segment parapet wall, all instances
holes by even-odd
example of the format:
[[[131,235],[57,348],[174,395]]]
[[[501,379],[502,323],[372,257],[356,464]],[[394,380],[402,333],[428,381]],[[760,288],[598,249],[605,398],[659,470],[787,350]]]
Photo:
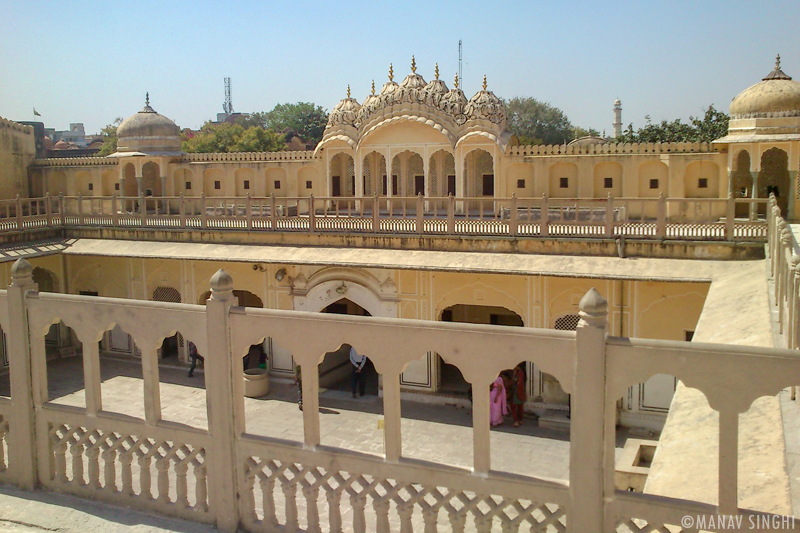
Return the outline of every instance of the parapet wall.
[[[35,144],[34,129],[30,126],[25,125],[0,117],[0,198],[13,198],[18,195],[28,197],[28,188],[27,169],[35,157],[36,148]]]
[[[566,155],[647,154],[694,153],[715,153],[719,150],[708,142],[696,143],[681,142],[677,143],[658,143],[617,143],[582,145],[543,145],[509,146],[506,151],[506,156],[541,156]]]

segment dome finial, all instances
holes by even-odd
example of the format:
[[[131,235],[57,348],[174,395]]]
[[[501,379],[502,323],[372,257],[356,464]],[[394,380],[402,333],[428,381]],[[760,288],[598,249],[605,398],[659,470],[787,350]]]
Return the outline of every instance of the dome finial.
[[[351,98],[351,91],[350,86],[348,83],[347,90],[347,97],[348,99]]]
[[[439,72],[438,61],[435,65],[435,79],[438,80],[439,78]]]
[[[487,89],[487,79],[485,74],[484,73],[483,80],[483,90],[486,91]]]
[[[412,73],[415,73],[417,68],[416,66],[415,57],[416,56],[412,55],[412,59],[411,66]]]
[[[776,57],[775,70],[780,70],[780,56],[778,53]]]
[[[389,72],[389,81],[392,82],[393,80],[393,67],[392,63],[390,63]]]
[[[371,86],[371,92],[374,97],[375,94],[375,83],[373,78]]]
[[[149,106],[149,92],[150,91],[146,92],[146,106]]]
[[[456,73],[455,76],[454,84],[456,89],[460,88],[459,87],[459,80],[458,73]]]

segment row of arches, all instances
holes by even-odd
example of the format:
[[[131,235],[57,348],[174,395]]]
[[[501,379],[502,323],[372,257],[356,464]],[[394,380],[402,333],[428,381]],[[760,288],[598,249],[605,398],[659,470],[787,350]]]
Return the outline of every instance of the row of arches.
[[[427,170],[422,155],[412,150],[407,150],[395,155],[388,167],[385,155],[375,150],[362,157],[362,196],[398,196],[409,197],[419,195],[441,197],[450,195],[469,197],[510,197],[513,193],[520,197],[530,197],[541,193],[542,186],[536,188],[534,164],[526,163],[513,163],[505,169],[505,190],[501,190],[496,178],[494,157],[487,151],[475,148],[465,156],[461,184],[457,185],[456,160],[451,152],[440,150],[429,156]],[[628,195],[648,198],[669,195],[669,167],[662,161],[646,161],[637,166],[637,194],[630,194],[630,187],[623,188],[624,171],[622,163],[605,161],[594,164],[591,177],[593,197],[604,198],[609,195],[616,197]],[[692,161],[685,168],[683,181],[685,198],[719,198],[722,192],[719,165],[712,161]],[[577,163],[557,162],[549,165],[545,188],[551,198],[574,198],[585,196],[586,187],[579,185],[583,178]],[[345,152],[339,152],[332,157],[329,166],[330,196],[358,196],[353,156]]]

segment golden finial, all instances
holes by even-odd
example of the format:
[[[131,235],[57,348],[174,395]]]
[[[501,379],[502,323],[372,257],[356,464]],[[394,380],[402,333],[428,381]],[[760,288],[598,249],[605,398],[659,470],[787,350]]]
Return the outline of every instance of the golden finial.
[[[458,89],[459,85],[459,78],[457,73],[455,74],[455,78],[454,85],[455,83],[455,88]]]
[[[487,79],[485,74],[483,77],[483,90],[486,91],[487,89]]]
[[[439,70],[438,63],[436,63],[435,66],[435,79],[438,80],[439,78]]]
[[[350,86],[348,83],[347,90],[347,98],[350,99],[351,95],[351,91]]]
[[[389,81],[392,82],[393,80],[393,68],[392,63],[390,63],[389,74]]]
[[[372,95],[375,95],[375,83],[373,78],[371,87]]]
[[[780,68],[780,55],[778,54],[776,58],[775,69],[775,70],[779,70]]]
[[[149,106],[149,92],[150,91],[146,92],[146,106]]]
[[[412,60],[411,67],[412,73],[415,73],[416,71],[416,67],[415,58],[413,54],[412,56]]]

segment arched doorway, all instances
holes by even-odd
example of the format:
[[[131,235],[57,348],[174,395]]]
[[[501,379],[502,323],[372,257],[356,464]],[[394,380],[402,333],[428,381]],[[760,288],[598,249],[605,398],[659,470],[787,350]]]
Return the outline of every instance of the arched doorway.
[[[778,148],[772,148],[762,153],[761,164],[761,170],[758,176],[758,197],[763,198],[768,198],[770,193],[775,194],[782,216],[788,217],[788,202],[791,194],[788,166],[788,155],[785,151]]]
[[[59,292],[59,287],[57,278],[55,274],[49,270],[41,267],[34,267],[32,274],[33,282],[37,284],[39,292]],[[62,347],[62,338],[67,338],[66,332],[61,330],[61,326],[57,323],[52,325],[45,337],[45,341],[46,347]]]
[[[178,332],[174,335],[164,339],[158,353],[159,359],[164,360],[181,360],[185,361],[186,358],[184,354],[185,350],[184,341],[183,337]],[[152,301],[181,303],[181,296],[179,291],[171,287],[158,286],[154,291],[152,295]]]
[[[523,317],[505,307],[461,304],[456,304],[443,310],[440,319],[444,322],[454,322],[476,324],[486,324],[519,327],[524,327]],[[463,397],[470,395],[470,385],[466,381],[457,367],[446,362],[437,355],[436,360],[439,367],[438,377],[439,375],[438,391],[443,394]],[[530,375],[529,368],[526,375]]]
[[[350,361],[350,344],[344,344],[336,350],[326,353],[323,361],[319,366],[319,377],[320,389],[326,389],[340,391],[352,392],[352,375],[353,367]],[[344,297],[332,303],[320,311],[323,313],[356,316],[372,316],[368,311],[353,301]],[[366,386],[365,391],[367,395],[378,396],[379,378],[373,364],[368,358],[362,372]]]

